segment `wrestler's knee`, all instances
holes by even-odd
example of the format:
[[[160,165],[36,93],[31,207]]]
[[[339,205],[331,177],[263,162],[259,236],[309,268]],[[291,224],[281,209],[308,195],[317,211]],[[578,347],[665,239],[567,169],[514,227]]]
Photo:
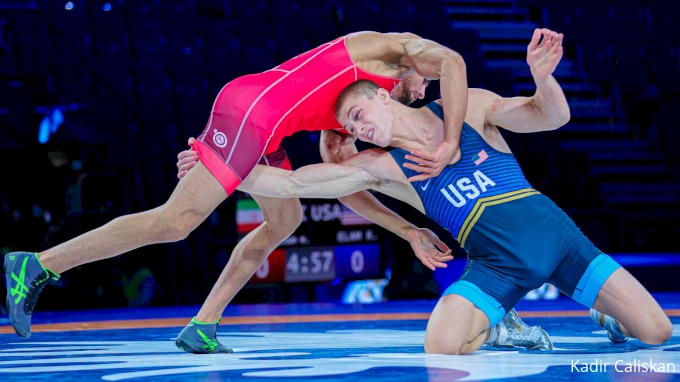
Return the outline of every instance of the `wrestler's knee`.
[[[442,297],[438,302],[429,319],[426,330],[426,335],[424,347],[427,354],[432,354],[459,355],[465,339],[464,333],[468,330],[470,314],[470,306],[467,306],[467,302],[463,297],[453,294],[449,294]],[[456,325],[451,324],[457,321],[463,321]],[[453,321],[452,317],[457,317]]]
[[[669,318],[664,314],[659,315],[653,315],[653,317],[648,318],[646,324],[635,333],[633,333],[639,340],[647,344],[653,345],[657,345],[665,343],[670,339],[673,333],[673,326]]]
[[[452,343],[447,341],[448,337],[440,335],[432,334],[432,332],[427,332],[424,347],[426,354],[460,355],[461,344]]]
[[[276,213],[265,215],[265,220],[271,236],[275,240],[280,241],[284,240],[294,233],[297,228],[301,223],[303,218],[303,211],[299,199],[283,199]]]
[[[179,211],[167,204],[151,211],[154,213],[154,225],[156,228],[157,238],[159,242],[176,242],[186,239],[193,230],[204,220],[204,216],[191,210]]]

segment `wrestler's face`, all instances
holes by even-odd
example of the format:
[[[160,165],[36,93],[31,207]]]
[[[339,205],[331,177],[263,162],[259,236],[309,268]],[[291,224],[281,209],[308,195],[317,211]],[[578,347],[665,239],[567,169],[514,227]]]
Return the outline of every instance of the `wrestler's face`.
[[[405,105],[409,105],[419,99],[423,99],[425,96],[425,91],[430,82],[430,80],[423,77],[413,70],[407,70],[402,77],[402,81],[394,88],[390,96],[397,101]]]
[[[355,136],[362,141],[374,144],[380,147],[387,147],[391,143],[392,137],[392,124],[394,117],[389,105],[391,99],[387,90],[381,88],[373,98],[371,99],[363,95],[353,97],[349,97],[342,107],[338,120],[341,125],[351,134]]]

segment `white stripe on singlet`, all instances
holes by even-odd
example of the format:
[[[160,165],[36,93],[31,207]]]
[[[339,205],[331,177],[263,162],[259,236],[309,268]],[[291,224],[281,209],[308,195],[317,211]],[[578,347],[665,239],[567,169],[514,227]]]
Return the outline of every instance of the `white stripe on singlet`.
[[[241,133],[246,121],[255,105],[267,92],[277,84],[302,67],[319,55],[339,42],[345,41],[342,39],[333,43],[322,49],[318,52],[295,68],[285,74],[280,78],[270,85],[264,90],[260,94],[253,102],[247,111],[243,119],[236,137],[233,144],[232,143],[232,148],[227,158],[225,163],[229,162],[232,156],[239,139]],[[272,132],[267,142],[268,142],[273,134],[273,130]],[[266,144],[263,149],[263,153],[266,148]]]
[[[290,109],[285,113],[277,123],[272,131],[272,133],[268,139],[265,148],[267,147],[271,138],[274,134],[279,125],[287,115],[293,111],[297,106],[319,89],[326,85],[328,83],[349,70],[353,68],[356,70],[356,66],[354,65],[346,68],[332,77],[327,80],[323,83],[318,86],[303,97]]]

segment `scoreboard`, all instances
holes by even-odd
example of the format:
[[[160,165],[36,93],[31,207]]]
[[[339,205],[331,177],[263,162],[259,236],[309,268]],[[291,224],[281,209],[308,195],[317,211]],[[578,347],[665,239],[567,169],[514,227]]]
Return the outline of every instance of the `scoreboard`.
[[[359,244],[357,245],[319,246],[281,248],[277,249],[267,258],[262,266],[258,269],[249,282],[250,284],[265,283],[294,282],[329,281],[339,278],[346,279],[370,279],[383,277],[380,258],[380,246],[376,244]]]
[[[303,220],[299,228],[273,252],[253,276],[248,283],[312,282],[333,280],[337,278],[348,279],[366,279],[383,277],[379,239],[382,234],[382,229],[349,209],[336,200],[314,199],[302,200]],[[263,216],[254,200],[247,198],[237,200],[237,225],[239,234],[244,235],[251,231],[263,222]]]

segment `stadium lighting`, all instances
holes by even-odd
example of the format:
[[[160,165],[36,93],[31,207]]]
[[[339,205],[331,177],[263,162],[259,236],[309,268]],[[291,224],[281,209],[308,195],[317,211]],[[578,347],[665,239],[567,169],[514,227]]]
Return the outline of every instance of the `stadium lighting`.
[[[39,126],[38,139],[39,143],[43,144],[47,143],[51,135],[57,131],[59,127],[63,122],[64,118],[63,114],[60,109],[56,108],[52,110],[52,112],[45,115]]]
[[[39,129],[38,140],[40,144],[45,144],[49,140],[50,134],[50,122],[48,116],[45,116],[41,122],[39,126]]]
[[[74,7],[74,3],[69,1],[65,5],[65,9],[68,10],[72,10]]]
[[[51,133],[55,133],[60,125],[64,122],[64,118],[63,114],[60,109],[54,109],[51,116],[51,120],[50,131]]]

